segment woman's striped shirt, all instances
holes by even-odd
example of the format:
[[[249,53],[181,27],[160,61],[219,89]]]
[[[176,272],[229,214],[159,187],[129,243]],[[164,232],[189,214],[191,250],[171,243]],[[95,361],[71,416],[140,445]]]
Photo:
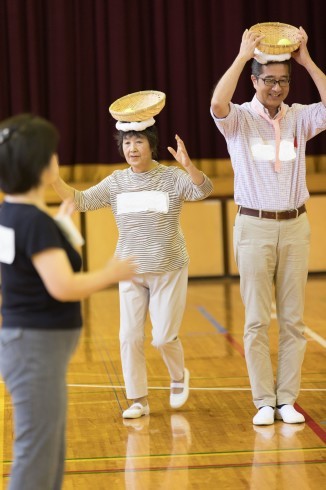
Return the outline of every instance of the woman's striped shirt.
[[[195,185],[186,171],[175,166],[166,166],[159,164],[148,172],[134,173],[131,168],[115,171],[96,185],[84,191],[75,191],[75,202],[77,210],[83,212],[111,206],[119,232],[116,255],[121,258],[134,257],[137,263],[139,273],[152,272],[160,273],[181,268],[189,261],[185,240],[180,225],[180,217],[183,201],[195,201],[205,199],[212,191],[213,187],[209,178],[204,175],[204,182],[200,185]]]

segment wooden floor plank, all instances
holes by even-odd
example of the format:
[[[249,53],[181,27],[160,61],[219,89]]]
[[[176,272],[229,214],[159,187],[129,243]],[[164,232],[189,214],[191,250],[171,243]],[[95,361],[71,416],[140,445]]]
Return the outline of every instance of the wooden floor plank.
[[[146,351],[151,415],[134,421],[123,420],[121,414],[128,404],[124,390],[119,351],[119,308],[117,287],[95,294],[83,304],[85,323],[80,343],[69,368],[68,379],[69,399],[66,472],[63,490],[154,489],[172,490],[217,488],[226,489],[289,489],[302,490],[322,488],[326,476],[325,415],[325,347],[321,341],[326,338],[325,312],[326,276],[313,276],[308,279],[305,318],[312,334],[307,336],[307,349],[302,372],[302,388],[297,403],[306,416],[306,424],[292,425],[278,421],[270,427],[253,427],[252,418],[256,410],[252,402],[242,344],[244,313],[239,292],[239,279],[190,280],[186,310],[181,332],[187,366],[191,373],[191,388],[189,402],[181,409],[174,411],[169,407],[169,379],[167,371],[157,351],[151,345],[151,327],[148,319],[146,326]],[[0,439],[3,443],[0,452],[0,464],[3,459],[3,489],[7,485],[12,457],[13,417],[10,399],[1,382],[0,389]],[[277,321],[272,317],[270,333],[271,350],[274,368],[277,360]]]

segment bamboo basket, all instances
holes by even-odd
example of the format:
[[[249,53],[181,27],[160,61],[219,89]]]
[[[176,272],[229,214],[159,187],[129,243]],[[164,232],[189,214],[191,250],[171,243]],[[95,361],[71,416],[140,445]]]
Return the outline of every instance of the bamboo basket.
[[[123,122],[137,122],[146,120],[151,118],[158,114],[163,108],[165,104],[166,96],[163,92],[152,90],[145,90],[126,95],[118,99],[109,106],[109,111],[114,119]]]
[[[248,30],[264,36],[266,36],[257,47],[257,49],[264,53],[271,54],[278,54],[291,53],[300,47],[300,41],[298,41],[298,37],[299,29],[293,26],[287,24],[276,22],[257,23]],[[277,44],[283,39],[290,41],[290,44]]]

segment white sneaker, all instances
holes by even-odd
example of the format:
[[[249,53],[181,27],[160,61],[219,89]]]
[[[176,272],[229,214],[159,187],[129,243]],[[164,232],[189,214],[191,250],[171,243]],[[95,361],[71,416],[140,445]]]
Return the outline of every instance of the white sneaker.
[[[301,423],[305,422],[305,420],[304,416],[293,407],[293,405],[284,405],[283,407],[275,409],[275,415],[276,419],[281,420],[286,423],[292,424],[297,423]]]
[[[256,425],[272,425],[274,422],[274,409],[269,406],[265,406],[261,408],[253,418],[253,424]]]
[[[145,415],[149,415],[150,411],[149,405],[143,406],[141,403],[137,402],[132,404],[129,408],[124,411],[122,417],[128,419],[128,418],[132,419],[135,419]]]

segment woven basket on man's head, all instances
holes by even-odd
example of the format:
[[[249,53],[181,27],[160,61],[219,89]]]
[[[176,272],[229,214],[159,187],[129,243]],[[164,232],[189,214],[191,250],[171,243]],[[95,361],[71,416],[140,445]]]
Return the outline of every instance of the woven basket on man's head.
[[[265,36],[257,47],[258,50],[267,54],[278,54],[291,53],[300,47],[300,41],[298,41],[298,37],[299,29],[293,26],[287,24],[276,22],[257,23],[248,30]]]
[[[110,105],[109,110],[113,118],[119,121],[128,122],[136,122],[144,121],[153,117],[159,113],[164,108],[166,96],[163,92],[152,90],[145,90],[126,95],[118,99]]]

